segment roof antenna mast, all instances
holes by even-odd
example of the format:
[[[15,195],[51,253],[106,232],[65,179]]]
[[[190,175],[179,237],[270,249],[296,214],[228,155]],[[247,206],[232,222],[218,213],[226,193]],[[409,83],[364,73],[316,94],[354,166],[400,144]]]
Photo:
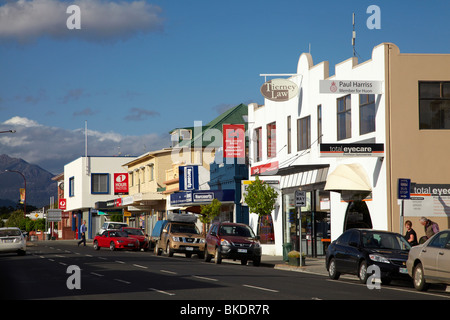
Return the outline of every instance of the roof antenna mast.
[[[353,53],[353,57],[357,56],[356,55],[355,45],[356,39],[355,22],[355,13],[353,13],[352,18],[353,29],[352,36],[352,41]]]

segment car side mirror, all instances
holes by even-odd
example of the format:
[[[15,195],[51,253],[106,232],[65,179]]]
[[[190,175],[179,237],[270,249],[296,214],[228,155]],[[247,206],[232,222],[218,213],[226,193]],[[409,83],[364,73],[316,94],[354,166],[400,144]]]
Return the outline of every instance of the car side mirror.
[[[256,235],[254,239],[259,241],[260,240],[260,236],[258,234],[257,237]]]

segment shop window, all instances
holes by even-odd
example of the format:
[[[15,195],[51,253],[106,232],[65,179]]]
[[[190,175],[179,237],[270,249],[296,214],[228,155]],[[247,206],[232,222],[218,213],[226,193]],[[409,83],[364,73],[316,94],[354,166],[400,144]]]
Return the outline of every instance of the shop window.
[[[274,234],[273,222],[271,214],[269,214],[259,218],[259,226],[258,231],[260,238],[260,243],[265,244],[271,244],[275,243]]]
[[[348,204],[345,216],[344,225],[344,231],[354,228],[367,228],[372,229],[372,223],[369,211],[366,202],[358,200],[356,201],[352,201]]]
[[[272,158],[276,156],[276,122],[272,122],[272,123],[267,124],[267,156],[268,158]]]
[[[376,131],[375,130],[375,95],[371,94],[365,95],[359,95],[360,100],[359,104],[360,116],[360,135]]]
[[[310,116],[308,116],[297,120],[297,130],[298,134],[297,141],[297,151],[305,150],[310,148],[311,142],[311,133]]]
[[[337,140],[341,140],[351,138],[351,95],[348,95],[341,98],[337,99]]]
[[[321,144],[322,142],[322,109],[322,105],[318,105],[317,108],[317,125],[318,143]]]
[[[288,116],[287,119],[287,153],[290,154],[291,152],[291,116]]]
[[[419,129],[450,129],[450,82],[419,82]]]
[[[255,145],[254,143],[255,148],[254,152],[255,154],[255,158],[256,162],[258,162],[262,160],[262,128],[260,127],[258,128],[256,128],[254,132],[255,136],[254,134]]]

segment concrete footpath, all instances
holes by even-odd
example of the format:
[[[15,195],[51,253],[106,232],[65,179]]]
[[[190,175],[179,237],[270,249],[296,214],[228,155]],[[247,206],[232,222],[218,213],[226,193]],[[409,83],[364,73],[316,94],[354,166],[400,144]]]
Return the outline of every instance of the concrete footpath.
[[[263,255],[261,261],[261,266],[267,267],[271,267],[275,269],[282,270],[298,272],[304,272],[318,274],[327,276],[328,273],[325,266],[325,257],[311,258],[313,257],[306,257],[305,264],[304,266],[292,266],[288,264],[288,262],[283,261],[283,256],[275,256]]]

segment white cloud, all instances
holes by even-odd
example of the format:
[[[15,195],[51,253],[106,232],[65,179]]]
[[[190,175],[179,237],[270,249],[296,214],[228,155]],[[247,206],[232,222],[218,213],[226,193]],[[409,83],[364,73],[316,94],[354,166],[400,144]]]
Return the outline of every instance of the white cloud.
[[[15,126],[32,127],[36,127],[40,125],[35,121],[24,117],[22,117],[16,116],[6,121],[2,124]]]
[[[0,124],[0,130],[16,130],[16,133],[4,134],[0,135],[0,154],[6,154],[12,157],[21,158],[30,163],[36,164],[49,171],[55,174],[62,172],[64,165],[84,155],[85,149],[85,133],[84,128],[73,130],[67,130],[63,128],[45,126],[27,118],[21,117],[14,117]],[[152,133],[141,136],[126,136],[113,132],[102,132],[88,129],[88,155],[95,156],[102,156],[129,155],[137,156],[149,151],[157,150],[170,145],[170,140],[169,136],[162,136],[158,134]]]
[[[54,0],[18,0],[8,2],[0,7],[0,39],[9,39],[24,43],[45,36],[56,38],[79,38],[90,41],[112,41],[129,38],[135,34],[159,31],[163,30],[163,20],[161,16],[161,10],[158,6],[152,5],[143,0],[131,1],[83,0],[76,0],[69,2]],[[77,5],[80,9],[80,29],[68,30],[66,22],[73,14],[65,12],[70,5]]]

